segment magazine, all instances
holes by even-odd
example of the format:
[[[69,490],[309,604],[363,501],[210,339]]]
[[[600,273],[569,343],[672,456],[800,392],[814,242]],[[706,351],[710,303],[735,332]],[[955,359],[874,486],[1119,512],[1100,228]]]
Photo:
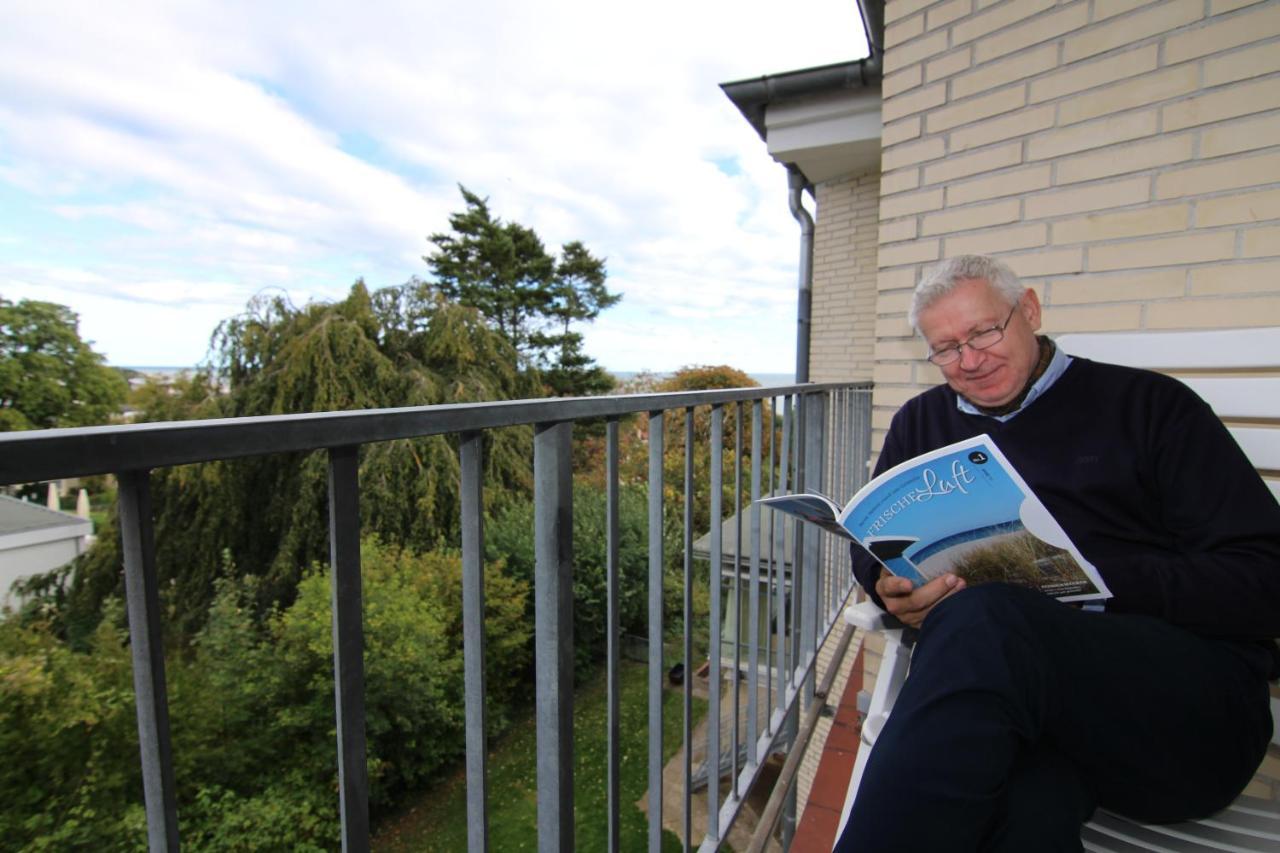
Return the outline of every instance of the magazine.
[[[983,434],[915,457],[880,474],[856,493],[842,510],[826,496],[815,494],[781,495],[763,499],[759,503],[793,515],[858,543],[888,570],[919,585],[950,571],[970,584],[997,580],[1035,588],[1063,601],[1086,601],[1112,597],[1096,568],[1088,562],[988,435]]]

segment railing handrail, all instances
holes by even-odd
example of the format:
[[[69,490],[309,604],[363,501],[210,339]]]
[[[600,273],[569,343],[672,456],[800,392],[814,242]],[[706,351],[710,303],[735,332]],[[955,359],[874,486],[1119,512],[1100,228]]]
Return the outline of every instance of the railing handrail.
[[[300,452],[352,445],[512,426],[621,416],[650,411],[719,404],[847,388],[871,388],[871,383],[845,383],[797,384],[702,391],[688,391],[575,398],[542,398],[404,407],[38,430],[0,434],[0,485],[15,484],[171,466],[277,453]]]

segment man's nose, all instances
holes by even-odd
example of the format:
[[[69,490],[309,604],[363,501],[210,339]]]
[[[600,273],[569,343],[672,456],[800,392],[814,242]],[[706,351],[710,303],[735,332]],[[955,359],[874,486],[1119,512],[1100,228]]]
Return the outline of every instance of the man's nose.
[[[981,362],[983,357],[982,351],[976,350],[968,345],[961,345],[960,350],[959,364],[962,370],[972,370],[977,368]]]

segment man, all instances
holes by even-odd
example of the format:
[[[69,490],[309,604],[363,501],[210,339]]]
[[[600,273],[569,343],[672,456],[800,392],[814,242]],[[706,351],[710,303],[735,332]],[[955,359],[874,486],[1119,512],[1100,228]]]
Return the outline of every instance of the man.
[[[1040,335],[1041,304],[1002,262],[967,255],[940,264],[917,286],[909,317],[946,382],[910,400],[893,419],[876,470],[964,438],[988,432],[1115,594],[1102,609],[1062,604],[1043,594],[1002,584],[972,586],[949,574],[918,587],[891,575],[855,546],[854,570],[859,581],[885,609],[919,631],[907,681],[873,752],[837,851],[1004,851],[1022,853],[1081,849],[1079,829],[1098,805],[1148,822],[1189,819],[1215,812],[1236,797],[1255,772],[1271,735],[1267,681],[1280,673],[1280,655],[1272,638],[1280,636],[1280,507],[1212,411],[1182,383],[1158,374],[1070,357]]]

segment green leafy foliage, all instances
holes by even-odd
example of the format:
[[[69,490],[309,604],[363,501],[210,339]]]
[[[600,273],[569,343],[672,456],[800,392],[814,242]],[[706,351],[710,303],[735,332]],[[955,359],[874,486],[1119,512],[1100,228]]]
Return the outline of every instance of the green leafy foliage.
[[[514,349],[474,311],[412,284],[371,294],[358,281],[344,301],[295,307],[280,295],[255,298],[245,313],[223,323],[216,336],[217,364],[176,385],[174,393],[146,392],[153,408],[141,410],[141,418],[255,416],[537,397],[542,388],[535,376],[518,370]],[[264,578],[255,590],[258,613],[292,602],[304,567],[328,558],[327,459],[323,453],[291,453],[156,470],[152,475],[159,574],[173,612],[169,630],[182,643],[200,629],[225,566],[220,554],[231,553],[232,563]],[[436,436],[364,446],[360,462],[362,531],[423,551],[457,542],[460,515],[456,437]],[[109,518],[93,551],[83,559],[70,596],[68,621],[74,641],[91,631],[103,599],[121,593],[121,556],[113,518]],[[531,430],[524,427],[486,432],[486,497],[495,506],[530,489]],[[226,394],[211,392],[222,382]]]
[[[79,337],[77,316],[67,307],[53,303],[29,300],[14,302],[0,297],[0,431],[88,426],[107,422],[125,400],[127,384],[120,371],[104,366],[104,358]]]
[[[338,826],[328,545],[326,456],[318,452],[280,454],[155,470],[151,479],[181,831],[185,846],[202,850],[334,850]],[[490,217],[486,203],[464,191],[469,210],[451,222],[457,239],[436,244],[458,262],[435,281],[370,292],[359,280],[342,301],[295,306],[282,294],[262,294],[216,330],[208,365],[168,382],[148,381],[128,396],[139,421],[170,421],[430,405],[602,392],[614,383],[584,352],[576,327],[620,299],[605,288],[605,266],[580,243],[567,243],[558,258],[546,252],[534,231]],[[0,837],[24,849],[142,849],[146,843],[130,663],[124,629],[121,549],[114,508],[100,521],[98,544],[70,570],[50,574],[29,585],[24,609],[0,619]],[[457,763],[464,747],[457,437],[435,436],[365,445],[359,461],[364,601],[366,731],[374,818]],[[497,548],[485,570],[486,704],[490,734],[500,733],[530,681],[532,617],[531,428],[488,430],[484,436],[485,509],[512,549]],[[0,301],[0,394],[0,429],[80,425],[104,420],[125,398],[125,382],[78,338],[75,315],[60,305]],[[584,666],[604,650],[604,498],[584,491],[578,502],[578,652]],[[623,628],[643,633],[647,554],[643,492],[623,494]]]
[[[440,281],[420,281],[372,292],[358,280],[344,300],[294,306],[283,293],[262,293],[215,331],[209,365],[171,383],[147,383],[132,396],[138,421],[255,416],[460,403],[606,391],[613,380],[584,354],[574,324],[590,321],[620,298],[606,289],[604,263],[577,241],[566,244],[558,258],[548,253],[532,229],[493,218],[485,201],[463,189],[467,209],[451,217],[452,234],[434,236],[439,250],[431,259]],[[159,576],[171,617],[166,625],[171,641],[184,645],[200,629],[225,566],[221,554],[263,579],[255,588],[257,613],[292,602],[304,567],[328,558],[327,459],[323,452],[279,454],[157,470],[151,476]],[[457,544],[460,526],[456,435],[373,443],[360,449],[361,530],[422,551]],[[104,599],[122,594],[121,554],[114,514],[108,514],[99,530],[99,543],[78,565],[58,618],[73,643],[82,648],[97,623]],[[485,507],[493,512],[530,492],[531,428],[520,427],[485,432]],[[46,306],[64,321],[74,335],[74,316],[59,306]]]
[[[575,670],[581,679],[605,653],[607,622],[607,519],[605,493],[581,482],[575,486],[573,496],[573,537],[574,559],[573,590]],[[647,492],[643,487],[629,486],[620,489],[618,539],[619,563],[619,621],[623,633],[647,634],[648,544]],[[534,506],[532,500],[517,501],[496,515],[484,530],[488,559],[506,559],[510,574],[532,587],[534,578]],[[534,614],[531,600],[525,617],[532,625]]]
[[[128,406],[138,415],[137,419],[152,422],[177,421],[219,416],[218,389],[216,379],[208,369],[185,371],[172,378],[162,379],[152,375],[145,376],[141,384],[131,390],[127,399]]]
[[[565,243],[558,258],[549,253],[537,233],[523,225],[494,217],[486,199],[460,186],[466,209],[449,217],[451,232],[432,234],[429,239],[437,247],[426,259],[435,277],[434,289],[449,299],[478,310],[509,341],[526,363],[543,371],[543,379],[551,391],[560,396],[604,393],[613,387],[613,379],[583,352],[583,336],[572,329],[574,323],[590,322],[622,298],[606,288],[605,260],[594,257],[580,241]]]
[[[145,850],[146,842],[145,819],[140,799],[141,777],[129,650],[117,623],[120,613],[113,604],[89,642],[90,655],[72,651],[41,624],[22,625],[17,619],[0,620],[0,756],[0,835],[10,849],[51,850]]]
[[[757,387],[758,383],[744,372],[725,365],[715,366],[685,366],[665,379],[642,373],[621,390],[629,393],[659,393]],[[735,446],[740,431],[743,437],[744,468],[740,506],[747,506],[750,498],[749,486],[752,419],[752,406],[744,402],[740,419],[735,404],[723,406],[721,465],[722,469],[722,506],[726,516],[734,511]],[[693,409],[693,479],[695,491],[692,518],[696,537],[710,529],[710,503],[704,496],[710,482],[711,460],[712,409],[708,405]],[[683,514],[686,431],[686,415],[677,411],[668,411],[663,418],[663,468],[664,502],[678,518]],[[635,417],[620,434],[620,475],[625,482],[642,482],[648,478],[649,426],[647,419]],[[763,442],[769,442],[769,424],[775,420],[767,407],[764,411]],[[780,430],[780,420],[773,425]]]
[[[302,578],[294,604],[263,619],[254,614],[259,579],[229,571],[215,583],[216,594],[206,622],[188,651],[172,653],[167,663],[180,829],[185,844],[199,850],[331,850],[338,836],[334,694],[329,576],[317,566]],[[26,849],[143,849],[146,843],[129,654],[116,605],[111,603],[85,654],[74,651],[43,626],[10,619],[0,622],[0,744],[0,829],[7,843]],[[456,555],[417,552],[367,539],[362,548],[367,736],[373,815],[392,809],[404,794],[436,778],[461,756],[464,743],[460,561]],[[528,586],[493,562],[485,568],[486,696],[493,731],[503,729],[529,660]]]

